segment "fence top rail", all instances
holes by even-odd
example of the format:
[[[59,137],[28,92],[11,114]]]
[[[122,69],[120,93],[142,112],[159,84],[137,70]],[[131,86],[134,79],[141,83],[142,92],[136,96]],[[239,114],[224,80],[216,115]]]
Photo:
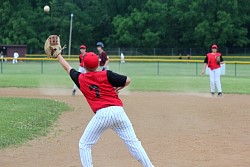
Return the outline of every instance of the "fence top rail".
[[[173,58],[182,57],[199,58],[203,58],[206,56],[204,55],[197,56],[187,55],[164,55],[160,56],[154,55],[140,56],[127,55],[124,57],[129,58]],[[48,56],[44,54],[25,54],[25,57],[42,57],[46,58]],[[223,55],[224,58],[250,58],[250,55],[241,56],[237,55],[229,56],[225,56]],[[67,54],[67,57],[72,58],[77,58],[80,56],[78,55],[72,55],[68,56]],[[109,57],[121,57],[118,55],[109,55]],[[65,55],[64,57],[66,57]]]
[[[124,61],[129,62],[170,62],[174,63],[183,62],[198,63],[202,63],[205,61],[201,60],[197,60],[177,59],[127,59]],[[17,60],[22,60],[39,61],[57,61],[57,59],[53,58],[28,58],[20,57],[22,58],[17,58]],[[227,64],[250,64],[250,61],[223,61]],[[65,60],[72,61],[79,61],[79,59],[77,58],[65,58]],[[115,62],[119,62],[121,61],[120,59],[112,58],[109,60]],[[10,57],[6,58],[0,58],[0,60],[13,60],[13,58],[9,58]]]

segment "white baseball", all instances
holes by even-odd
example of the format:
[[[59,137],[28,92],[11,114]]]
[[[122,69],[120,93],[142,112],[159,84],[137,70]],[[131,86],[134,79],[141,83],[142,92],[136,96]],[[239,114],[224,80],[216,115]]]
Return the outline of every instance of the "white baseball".
[[[44,12],[49,12],[50,11],[50,7],[47,5],[45,6],[44,7]]]

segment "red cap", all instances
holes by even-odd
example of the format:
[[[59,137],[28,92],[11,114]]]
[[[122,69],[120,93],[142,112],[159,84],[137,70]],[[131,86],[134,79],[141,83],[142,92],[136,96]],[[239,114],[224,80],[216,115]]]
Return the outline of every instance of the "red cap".
[[[218,46],[214,44],[213,46],[212,44],[212,48],[213,48],[217,49],[218,47]]]
[[[83,59],[84,66],[90,69],[93,69],[98,67],[99,65],[99,61],[98,57],[95,53],[91,52],[87,52],[85,56],[84,57],[84,61]]]
[[[86,46],[85,45],[81,45],[80,48],[81,49],[86,49]]]

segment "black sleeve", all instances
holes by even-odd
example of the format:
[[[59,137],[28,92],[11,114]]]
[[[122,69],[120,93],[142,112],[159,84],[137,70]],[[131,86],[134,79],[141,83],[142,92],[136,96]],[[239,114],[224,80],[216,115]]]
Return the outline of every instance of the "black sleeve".
[[[220,62],[223,62],[224,61],[221,54],[220,58]]]
[[[80,85],[78,79],[78,78],[81,73],[75,70],[76,69],[71,69],[70,71],[70,75],[71,79],[72,79],[79,89],[80,89]]]
[[[208,64],[208,56],[206,56],[204,60],[205,61],[203,62]]]
[[[121,75],[113,72],[109,70],[107,70],[107,75],[109,83],[114,87],[121,87],[125,86],[126,80],[127,80],[127,76]]]

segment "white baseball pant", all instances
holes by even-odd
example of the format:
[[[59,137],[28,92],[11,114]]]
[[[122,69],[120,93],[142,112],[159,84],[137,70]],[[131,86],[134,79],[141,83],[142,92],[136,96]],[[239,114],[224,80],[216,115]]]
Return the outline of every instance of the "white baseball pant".
[[[212,70],[209,68],[210,84],[210,88],[211,92],[215,92],[215,85],[216,87],[218,92],[222,92],[221,84],[220,79],[220,72],[221,72],[220,68],[219,68]]]
[[[111,129],[117,133],[119,137],[123,140],[130,152],[144,167],[153,167],[151,162],[140,142],[137,138],[131,123],[129,119],[124,111],[123,107],[117,106],[112,106],[98,110],[95,115],[88,124],[79,142],[79,146],[80,156],[83,167],[93,167],[92,157],[91,153],[92,147],[98,140],[103,132],[108,129]]]
[[[99,71],[102,71],[104,66],[99,66]],[[109,70],[109,67],[107,66],[106,65],[105,70]]]
[[[85,71],[84,67],[79,66],[79,68],[78,72],[82,73],[86,73],[86,69]],[[78,87],[74,84],[73,89],[73,90],[77,90]]]

